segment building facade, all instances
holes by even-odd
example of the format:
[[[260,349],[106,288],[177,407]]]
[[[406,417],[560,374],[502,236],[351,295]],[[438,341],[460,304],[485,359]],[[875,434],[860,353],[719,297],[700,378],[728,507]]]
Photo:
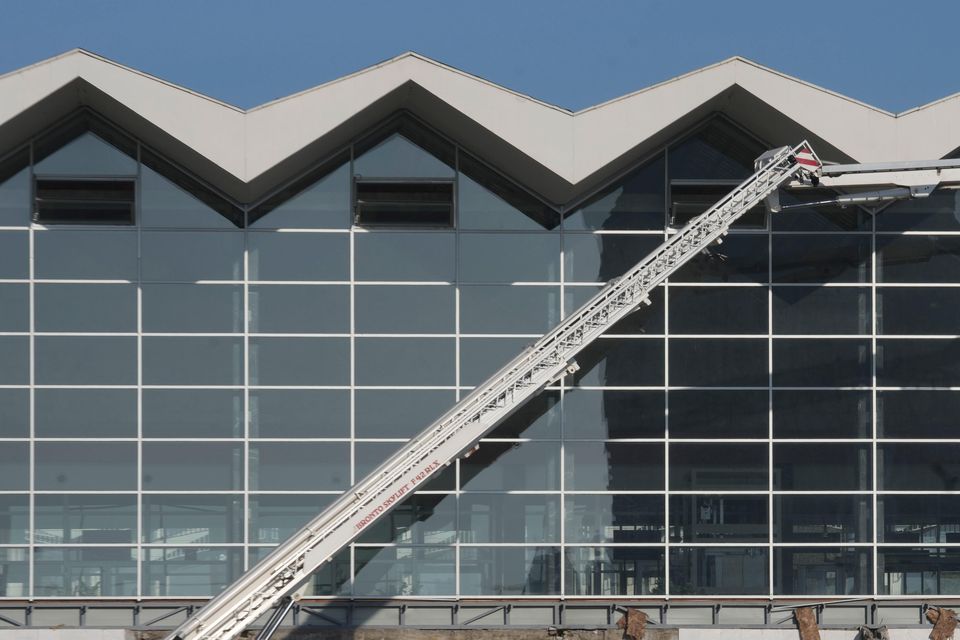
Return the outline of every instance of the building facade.
[[[478,132],[418,98],[339,115],[323,150],[303,138],[296,165],[241,180],[148,117],[97,73],[106,62],[79,51],[45,65],[90,64],[90,70],[63,72],[96,91],[13,106],[0,131],[0,440],[0,596],[13,610],[19,602],[199,601],[216,593],[509,359],[751,173],[753,160],[766,149],[810,137],[826,160],[883,160],[864,155],[812,125],[770,118],[738,92],[720,105],[704,99],[644,138],[578,182],[545,176],[547,168],[522,168],[523,139],[481,141]],[[489,435],[472,457],[454,463],[315,575],[310,594],[320,602],[406,600],[417,602],[703,601],[858,598],[907,602],[960,594],[960,440],[953,431],[960,406],[960,212],[954,190],[881,209],[801,208],[771,216],[762,206],[739,221],[724,242],[683,268],[641,309],[580,355],[580,372],[557,383]],[[21,86],[0,77],[0,96]],[[435,65],[414,56],[390,64]],[[40,85],[30,69],[14,81]],[[829,194],[784,195],[796,202]]]

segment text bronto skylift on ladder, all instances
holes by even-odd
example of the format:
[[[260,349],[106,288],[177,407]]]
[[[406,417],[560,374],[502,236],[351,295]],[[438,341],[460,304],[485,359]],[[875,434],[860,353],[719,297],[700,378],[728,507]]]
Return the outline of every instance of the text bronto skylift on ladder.
[[[695,218],[617,280],[607,285],[593,298],[479,386],[405,446],[196,613],[169,635],[168,640],[229,640],[279,604],[259,637],[270,637],[294,603],[294,595],[312,573],[446,465],[472,451],[482,437],[549,384],[579,369],[573,358],[609,328],[649,300],[650,291],[665,281],[672,273],[727,232],[732,223],[791,179],[816,184],[822,165],[806,141],[795,147],[784,147],[767,152],[757,160],[755,173],[703,214]]]

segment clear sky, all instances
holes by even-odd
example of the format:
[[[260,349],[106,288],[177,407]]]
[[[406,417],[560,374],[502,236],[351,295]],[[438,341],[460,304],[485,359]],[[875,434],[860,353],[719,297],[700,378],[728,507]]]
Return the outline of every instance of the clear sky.
[[[250,107],[328,81],[411,49],[515,90],[570,109],[580,109],[721,60],[736,54],[887,110],[902,111],[960,91],[960,3],[956,0],[673,0],[471,0],[312,0],[0,0],[0,74],[78,46],[240,107]]]

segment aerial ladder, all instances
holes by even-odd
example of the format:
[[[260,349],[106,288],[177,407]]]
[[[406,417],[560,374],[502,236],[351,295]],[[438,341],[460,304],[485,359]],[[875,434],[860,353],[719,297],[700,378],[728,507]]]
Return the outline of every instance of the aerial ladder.
[[[173,631],[165,640],[229,640],[273,610],[258,637],[265,640],[280,626],[311,574],[446,466],[476,450],[479,440],[545,387],[579,370],[574,357],[611,327],[649,301],[650,292],[693,257],[722,239],[736,220],[764,200],[772,212],[791,207],[781,207],[777,195],[781,187],[803,188],[822,186],[842,191],[849,186],[879,185],[887,188],[871,192],[839,195],[829,203],[874,205],[908,197],[927,197],[939,184],[960,184],[960,162],[892,163],[885,165],[823,165],[806,141],[794,147],[783,147],[766,152],[755,163],[756,172],[702,214],[671,235],[660,246],[476,388],[356,485]]]

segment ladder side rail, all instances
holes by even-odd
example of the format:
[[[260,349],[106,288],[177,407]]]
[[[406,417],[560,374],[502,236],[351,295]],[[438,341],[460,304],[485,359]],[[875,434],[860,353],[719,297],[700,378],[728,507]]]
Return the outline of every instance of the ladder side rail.
[[[201,630],[205,637],[228,638],[217,629],[229,623],[228,619],[238,607],[245,611],[223,632],[235,634],[295,588],[316,566],[305,566],[305,557],[387,493],[395,484],[446,445],[453,452],[444,463],[458,457],[565,368],[569,359],[604,332],[608,327],[634,310],[650,292],[674,271],[727,231],[731,223],[802,169],[792,157],[804,144],[792,149],[787,148],[711,208],[695,218],[617,281],[612,282],[582,307],[477,388],[335,502],[172,633],[169,638],[186,638]],[[360,533],[349,531],[343,543],[313,555],[318,566]],[[475,423],[479,428],[451,442],[461,428]]]

